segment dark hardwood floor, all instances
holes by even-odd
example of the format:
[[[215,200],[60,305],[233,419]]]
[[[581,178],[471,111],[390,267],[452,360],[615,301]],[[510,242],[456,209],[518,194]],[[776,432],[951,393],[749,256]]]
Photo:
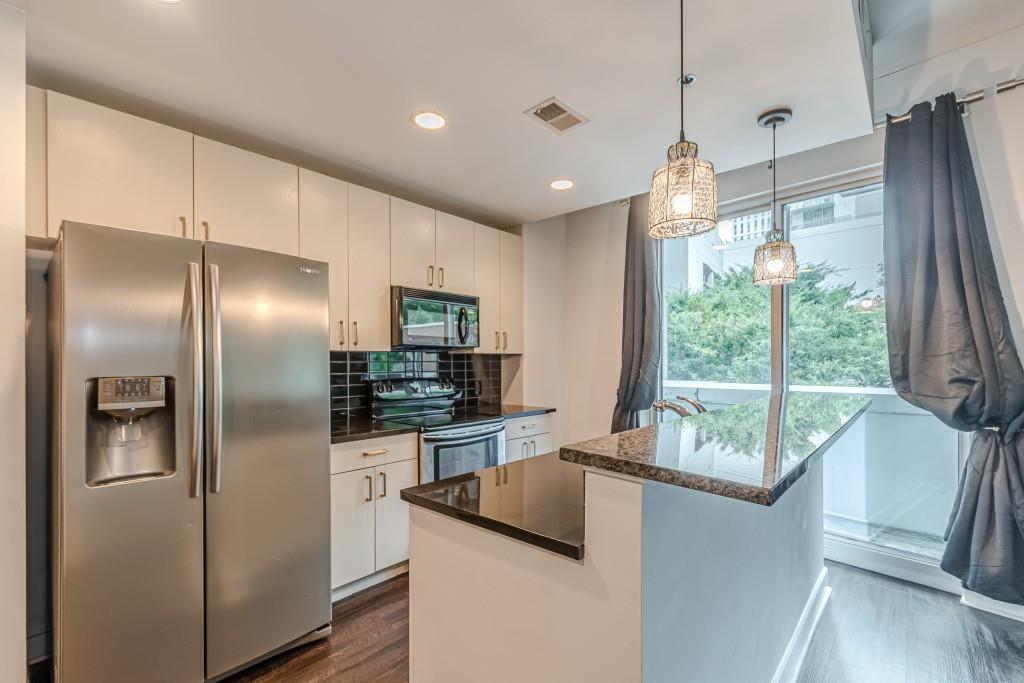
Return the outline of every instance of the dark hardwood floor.
[[[403,683],[408,681],[408,577],[403,575],[359,593],[335,604],[332,613],[333,631],[327,639],[265,661],[229,679],[230,683],[309,682],[324,681],[350,683]]]
[[[1024,681],[1024,624],[965,607],[952,595],[839,564],[829,563],[832,595],[806,657],[799,683],[1019,683]],[[328,640],[266,662],[231,680],[263,683],[329,681],[333,683],[400,682],[408,681],[408,581],[404,575],[334,605],[334,631]]]

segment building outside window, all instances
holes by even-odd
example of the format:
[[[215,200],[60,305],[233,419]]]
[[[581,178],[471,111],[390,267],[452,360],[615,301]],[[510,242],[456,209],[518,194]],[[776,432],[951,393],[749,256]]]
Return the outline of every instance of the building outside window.
[[[882,185],[870,185],[798,198],[782,205],[780,216],[796,248],[799,261],[798,281],[789,287],[789,377],[791,391],[825,391],[869,396],[873,402],[869,412],[827,453],[825,464],[825,531],[837,539],[935,560],[942,554],[944,526],[953,503],[959,472],[959,442],[957,432],[899,398],[892,388],[888,369],[882,249]],[[751,284],[752,253],[772,224],[770,212],[760,211],[721,220],[717,231],[697,238],[664,242],[665,341],[664,384],[667,399],[683,393],[714,407],[743,402],[769,392],[770,289]]]

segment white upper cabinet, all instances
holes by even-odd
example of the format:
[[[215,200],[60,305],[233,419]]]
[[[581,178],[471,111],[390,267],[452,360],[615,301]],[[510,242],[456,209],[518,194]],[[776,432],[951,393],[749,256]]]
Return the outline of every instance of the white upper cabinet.
[[[199,137],[195,137],[195,234],[197,238],[298,256],[298,168],[293,165]]]
[[[476,350],[480,353],[501,353],[500,278],[499,270],[500,264],[500,231],[477,224],[474,228],[474,290],[479,300],[480,347]]]
[[[349,255],[349,334],[346,340],[350,351],[382,351],[391,349],[390,322],[390,305],[391,261],[389,219],[390,207],[388,195],[350,184],[348,200]]]
[[[471,295],[477,294],[474,282],[474,238],[475,226],[471,221],[438,211],[436,215],[436,283],[438,288],[457,294]]]
[[[49,91],[46,98],[47,235],[55,237],[63,220],[69,220],[178,236],[192,236],[193,196],[193,134]]]
[[[329,266],[330,349],[343,350],[348,348],[348,296],[349,285],[348,274],[349,264],[348,241],[348,183],[304,169],[299,169],[299,256],[327,262]]]
[[[438,282],[435,254],[436,229],[435,224],[435,210],[394,197],[390,197],[391,218],[390,222],[391,240],[391,284],[423,289],[436,287]]]
[[[46,148],[46,101],[47,91],[28,85],[26,96],[26,234],[39,237],[47,237],[46,210]]]
[[[500,254],[500,304],[501,352],[509,354],[523,354],[523,285],[523,245],[521,237],[505,232],[500,232],[499,250]]]

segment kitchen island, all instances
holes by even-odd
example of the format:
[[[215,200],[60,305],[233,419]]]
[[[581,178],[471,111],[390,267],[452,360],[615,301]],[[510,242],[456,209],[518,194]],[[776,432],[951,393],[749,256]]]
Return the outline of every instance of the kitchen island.
[[[566,681],[622,683],[628,681],[768,681],[793,679],[829,593],[823,561],[821,457],[866,410],[868,400],[828,394],[794,393],[776,395],[671,422],[565,446],[559,452],[405,490],[401,496],[410,503],[410,681]]]

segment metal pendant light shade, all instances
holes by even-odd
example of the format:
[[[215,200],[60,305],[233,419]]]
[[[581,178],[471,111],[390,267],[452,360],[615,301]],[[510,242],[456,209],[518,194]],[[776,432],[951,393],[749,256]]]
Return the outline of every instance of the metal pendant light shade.
[[[776,208],[776,156],[775,135],[777,127],[788,123],[792,117],[792,111],[788,109],[776,109],[764,113],[756,120],[759,126],[772,129],[772,200],[771,211],[773,224],[766,236],[766,241],[755,249],[752,276],[753,284],[769,286],[790,284],[796,281],[798,268],[795,246],[785,238],[785,234],[775,222]]]
[[[654,172],[649,200],[649,234],[656,238],[668,238],[689,237],[713,231],[717,225],[717,189],[713,164],[707,160],[697,158],[697,144],[683,140],[668,149],[668,163]]]
[[[684,112],[685,88],[694,82],[694,77],[686,72],[684,66],[684,3],[680,0],[680,140],[668,149],[666,164],[656,170],[653,176],[649,198],[648,230],[651,237],[659,239],[689,237],[707,233],[717,228],[717,188],[713,164],[709,161],[697,158],[697,145],[686,139],[684,129]]]
[[[767,234],[765,243],[758,246],[755,250],[753,268],[753,283],[760,285],[781,285],[795,282],[797,275],[797,264],[795,248],[791,242],[785,240],[783,232],[777,229],[773,229]]]

